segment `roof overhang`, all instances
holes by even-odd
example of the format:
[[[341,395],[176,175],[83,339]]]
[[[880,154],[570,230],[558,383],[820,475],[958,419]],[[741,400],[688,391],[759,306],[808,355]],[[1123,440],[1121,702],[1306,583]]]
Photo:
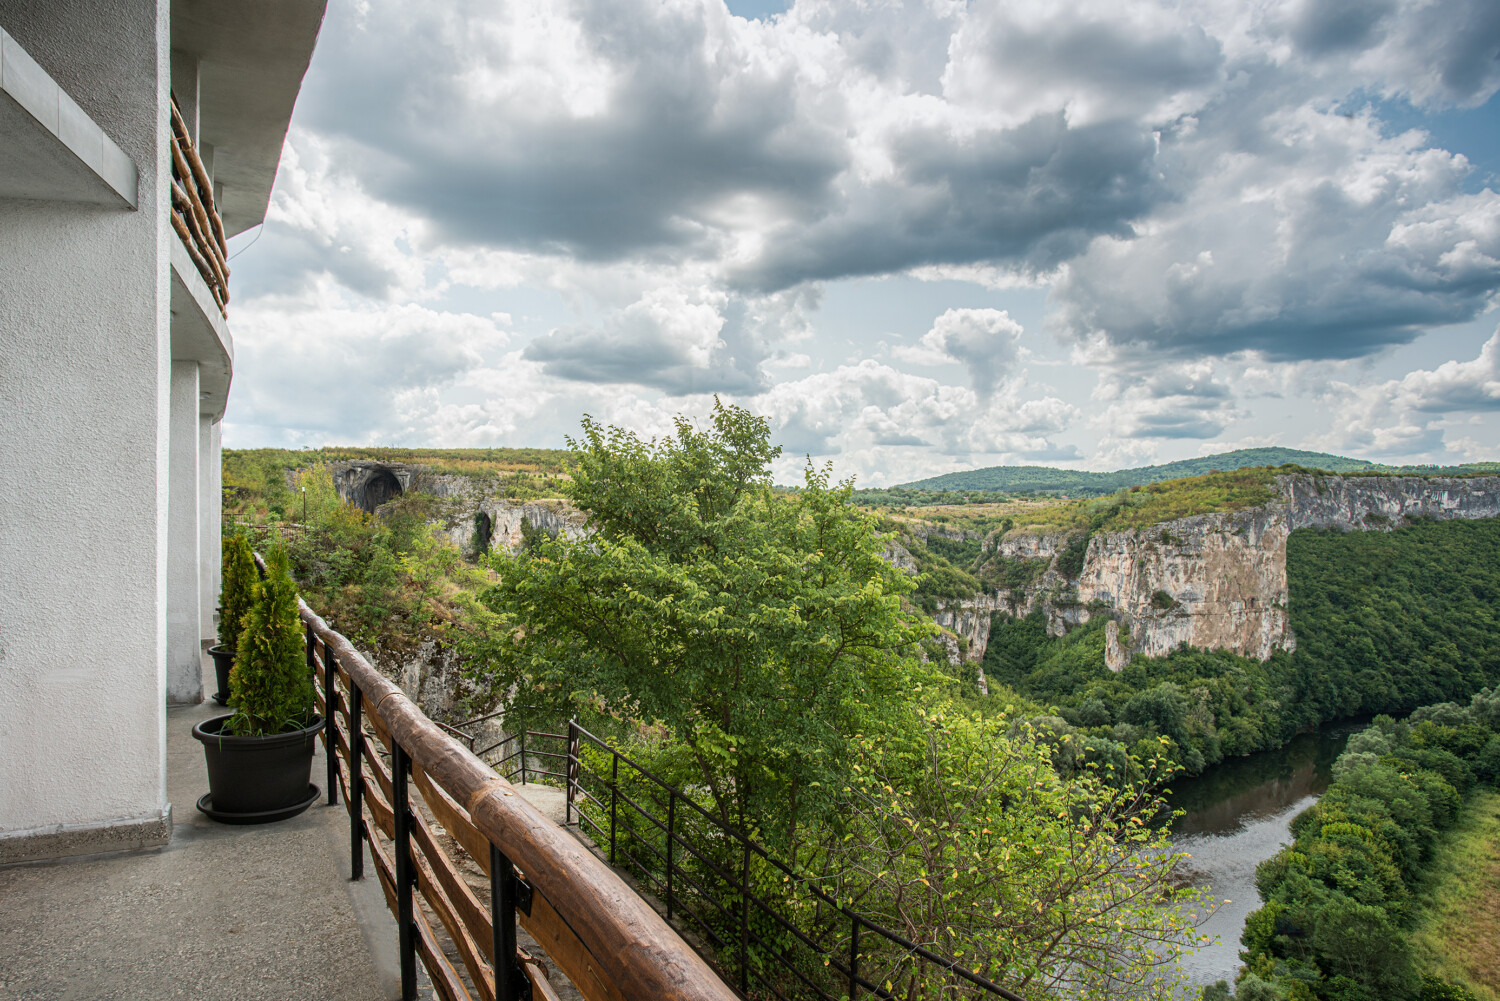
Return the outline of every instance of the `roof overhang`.
[[[263,222],[294,105],[313,52],[326,7],[325,0],[173,0],[171,22],[171,46],[199,59],[199,142],[213,146],[214,183],[223,188],[219,206],[227,235],[235,235]]]

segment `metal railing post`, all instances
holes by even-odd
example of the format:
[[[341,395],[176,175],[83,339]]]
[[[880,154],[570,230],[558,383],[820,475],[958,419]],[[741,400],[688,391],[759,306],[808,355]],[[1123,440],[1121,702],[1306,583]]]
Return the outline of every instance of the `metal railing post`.
[[[619,756],[612,748],[612,767],[610,787],[611,791],[610,804],[610,835],[609,860],[611,865],[615,865],[616,851],[616,824]]]
[[[392,744],[392,765],[395,866],[399,947],[403,1001],[416,1001],[417,993],[416,968],[416,930],[413,891],[415,872],[411,856],[411,830],[414,819],[409,806],[408,779],[411,762],[407,752],[393,739]]]
[[[527,777],[525,741],[526,732],[522,731],[518,737],[521,781],[522,786],[527,784]]]
[[[669,804],[667,824],[666,859],[666,887],[665,892],[667,921],[671,921],[674,909],[673,890],[673,869],[674,849],[673,845],[676,807],[676,789],[669,789]]]
[[[351,880],[363,879],[363,801],[364,785],[362,763],[364,740],[362,717],[363,694],[357,683],[353,682],[351,677],[350,694],[349,745],[350,785],[348,805],[351,819],[350,837],[351,841]]]
[[[849,958],[849,1001],[855,1001],[859,986],[858,979],[858,946],[862,921],[857,914],[853,918],[852,925]]]
[[[748,996],[748,987],[749,965],[748,961],[750,888],[748,883],[751,851],[748,839],[743,839],[743,856],[741,874],[741,905],[739,955],[740,963],[739,978],[741,994]]]
[[[520,903],[519,887],[513,866],[507,856],[491,842],[490,847],[490,880],[496,1001],[529,1001],[532,995],[531,984],[517,958],[516,927],[516,911]]]
[[[337,759],[338,741],[337,703],[338,699],[337,683],[337,672],[333,664],[329,648],[325,640],[322,657],[325,680],[325,742],[328,790],[328,805],[336,805],[338,801],[338,783],[339,773]],[[312,639],[312,631],[309,627],[309,638]],[[310,642],[309,649],[311,654],[312,647]]]
[[[579,747],[578,728],[576,720],[570,720],[568,727],[567,752],[565,826],[572,825],[572,816],[576,800],[576,791],[579,779]]]

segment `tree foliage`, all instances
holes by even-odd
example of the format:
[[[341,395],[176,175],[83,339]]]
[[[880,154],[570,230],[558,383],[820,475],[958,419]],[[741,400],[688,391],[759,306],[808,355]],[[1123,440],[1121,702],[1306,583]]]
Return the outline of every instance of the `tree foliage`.
[[[577,713],[608,727],[612,721],[666,728],[675,750],[660,762],[679,782],[704,788],[726,822],[763,826],[769,836],[790,836],[799,820],[828,807],[850,736],[869,726],[930,677],[917,660],[918,643],[932,627],[901,605],[911,583],[881,558],[883,543],[872,522],[849,504],[850,485],[831,485],[828,470],[807,469],[802,489],[791,494],[772,491],[767,466],[776,455],[765,420],[717,403],[705,429],[679,418],[675,436],[649,441],[585,418],[583,439],[569,442],[576,455],[570,499],[590,516],[590,538],[540,540],[525,553],[491,558],[499,579],[484,601],[513,624],[490,649],[487,679],[501,690],[516,685],[514,703],[540,705],[554,721],[560,712]]]
[[[1174,875],[1180,858],[1153,822],[1164,803],[1149,792],[1151,773],[1126,782],[1113,763],[1092,763],[1064,781],[1053,768],[1050,737],[1029,727],[952,712],[918,712],[906,728],[856,740],[846,795],[847,835],[833,846],[834,861],[846,872],[844,891],[859,900],[860,911],[908,938],[1029,996],[1095,998],[1122,996],[1169,998],[1182,986],[1175,959],[1206,940],[1193,930],[1210,909],[1197,891],[1180,888]],[[904,998],[946,998],[963,986],[959,980],[877,951],[870,966],[887,968],[877,976]],[[1166,763],[1159,759],[1145,768],[1148,774]]]

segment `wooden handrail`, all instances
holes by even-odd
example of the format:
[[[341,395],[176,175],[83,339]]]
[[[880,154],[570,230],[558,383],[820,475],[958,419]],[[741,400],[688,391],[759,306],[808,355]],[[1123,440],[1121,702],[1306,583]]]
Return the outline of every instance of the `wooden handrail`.
[[[171,134],[170,149],[172,166],[170,184],[171,192],[170,221],[223,315],[227,316],[227,303],[229,299],[227,245],[222,219],[215,203],[212,183],[190,135],[174,94],[170,101]]]
[[[736,996],[694,950],[608,866],[521,796],[514,787],[425,715],[396,685],[375,670],[352,644],[299,599],[300,619],[323,646],[322,665],[310,649],[308,661],[326,672],[329,660],[347,680],[352,699],[357,688],[369,721],[410,761],[418,790],[430,784],[444,795],[427,801],[462,845],[465,820],[522,872],[537,897],[531,917],[533,934],[545,928],[556,933],[564,947],[580,945],[587,955],[569,962],[554,954],[553,959],[570,974],[585,998],[648,998],[663,1001],[732,1001]],[[331,722],[339,713],[342,697],[324,709]],[[481,996],[495,996],[492,978],[478,986]],[[430,889],[434,881],[418,866],[418,881]],[[424,956],[430,951],[425,921],[421,949]],[[330,750],[350,754],[344,743],[330,744]],[[388,877],[371,842],[382,881]],[[476,854],[475,860],[489,872],[489,859]],[[437,882],[451,884],[451,877],[436,871]],[[427,839],[425,827],[416,840]],[[450,917],[435,907],[440,919]],[[577,976],[579,969],[594,976]]]

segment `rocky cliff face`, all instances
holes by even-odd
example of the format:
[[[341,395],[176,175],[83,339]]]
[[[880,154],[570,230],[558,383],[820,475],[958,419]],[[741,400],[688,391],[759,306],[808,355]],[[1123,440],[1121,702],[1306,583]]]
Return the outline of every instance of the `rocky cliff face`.
[[[1326,476],[1299,474],[1277,477],[1278,499],[1260,509],[1182,518],[1141,530],[1095,534],[1090,540],[1080,575],[1069,581],[1056,569],[1057,555],[1067,542],[1066,535],[1012,536],[998,544],[1001,556],[1048,561],[1048,569],[1032,586],[947,605],[936,615],[939,623],[968,640],[964,655],[970,660],[983,659],[990,615],[994,610],[1024,616],[1040,601],[1055,636],[1100,614],[1111,618],[1105,658],[1110,668],[1120,670],[1136,652],[1159,657],[1182,644],[1265,659],[1277,650],[1296,649],[1288,612],[1286,549],[1289,532],[1302,528],[1388,531],[1419,518],[1486,518],[1500,516],[1500,477],[1452,478]]]

